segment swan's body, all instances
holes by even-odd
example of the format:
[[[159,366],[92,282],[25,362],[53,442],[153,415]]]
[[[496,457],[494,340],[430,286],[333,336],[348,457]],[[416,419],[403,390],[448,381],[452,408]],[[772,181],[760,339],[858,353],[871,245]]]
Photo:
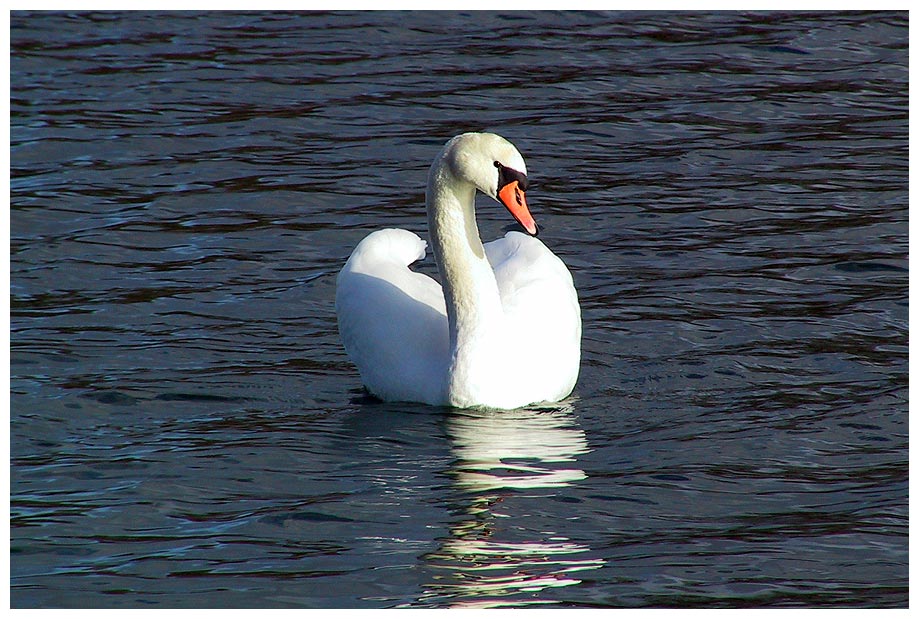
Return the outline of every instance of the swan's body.
[[[411,271],[407,266],[424,257],[426,244],[414,233],[396,229],[375,231],[358,244],[337,279],[336,301],[341,338],[367,389],[382,400],[419,402],[436,405],[511,409],[542,401],[558,401],[571,393],[579,374],[581,326],[580,311],[572,278],[564,263],[536,238],[515,231],[482,246],[475,220],[474,201],[476,188],[501,201],[532,235],[537,229],[524,200],[526,166],[516,147],[494,134],[464,134],[449,141],[430,169],[426,202],[432,244],[444,287],[425,275]]]

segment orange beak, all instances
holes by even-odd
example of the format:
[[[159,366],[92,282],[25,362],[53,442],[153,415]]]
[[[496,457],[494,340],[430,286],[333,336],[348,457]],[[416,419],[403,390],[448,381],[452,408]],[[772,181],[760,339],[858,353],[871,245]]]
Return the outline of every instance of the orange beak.
[[[498,197],[501,202],[513,216],[526,230],[531,236],[537,236],[538,229],[535,221],[528,209],[525,197],[525,192],[518,186],[518,181],[514,180],[506,184],[498,193]]]

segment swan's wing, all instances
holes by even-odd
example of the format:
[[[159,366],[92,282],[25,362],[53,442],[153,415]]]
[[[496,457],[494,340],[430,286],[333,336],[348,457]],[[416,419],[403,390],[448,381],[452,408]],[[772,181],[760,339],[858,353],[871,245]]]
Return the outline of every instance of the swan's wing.
[[[445,306],[441,286],[430,277],[410,270],[407,266],[425,256],[425,242],[416,235],[404,230],[388,229],[374,232],[361,241],[337,277],[336,306],[340,334],[346,350],[360,372],[364,385],[377,396],[387,400],[421,401],[436,404],[442,401],[448,358],[449,340]]]
[[[577,293],[570,273],[565,264],[538,239],[518,232],[508,232],[505,237],[485,244],[486,254],[494,270],[514,347],[519,350],[519,362],[527,366],[527,372],[534,385],[546,385],[546,391],[557,393],[544,399],[551,400],[566,396],[573,387],[577,379],[580,361],[581,322]]]

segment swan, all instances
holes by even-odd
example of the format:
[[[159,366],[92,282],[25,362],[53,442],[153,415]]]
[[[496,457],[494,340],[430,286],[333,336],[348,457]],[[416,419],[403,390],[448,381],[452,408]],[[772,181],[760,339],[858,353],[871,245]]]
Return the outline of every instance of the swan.
[[[402,401],[460,408],[515,409],[534,403],[559,401],[569,395],[577,382],[580,360],[581,319],[577,293],[567,266],[536,237],[538,229],[526,203],[527,176],[524,158],[508,140],[491,133],[464,133],[448,141],[430,168],[426,194],[427,217],[431,243],[443,286],[429,276],[410,270],[409,265],[425,257],[426,243],[415,233],[399,229],[374,230],[357,245],[337,277],[335,302],[340,338],[367,391],[385,401]],[[475,219],[476,189],[502,203],[529,234],[513,231],[483,246]]]

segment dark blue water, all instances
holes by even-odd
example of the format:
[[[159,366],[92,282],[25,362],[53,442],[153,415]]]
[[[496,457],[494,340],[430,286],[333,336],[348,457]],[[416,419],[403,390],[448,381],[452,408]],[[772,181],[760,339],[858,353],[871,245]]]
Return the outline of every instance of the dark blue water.
[[[11,13],[11,606],[20,607],[870,606],[905,607],[908,602],[908,17],[906,13],[432,13],[282,14],[20,13]],[[585,320],[581,379],[572,398],[558,406],[492,414],[380,403],[366,397],[338,339],[333,303],[335,275],[356,243],[373,229],[396,226],[426,234],[423,198],[427,167],[446,139],[466,130],[493,130],[514,142],[528,160],[530,204],[546,242],[572,268]],[[478,208],[483,237],[491,240],[512,222],[503,210],[483,199]]]

